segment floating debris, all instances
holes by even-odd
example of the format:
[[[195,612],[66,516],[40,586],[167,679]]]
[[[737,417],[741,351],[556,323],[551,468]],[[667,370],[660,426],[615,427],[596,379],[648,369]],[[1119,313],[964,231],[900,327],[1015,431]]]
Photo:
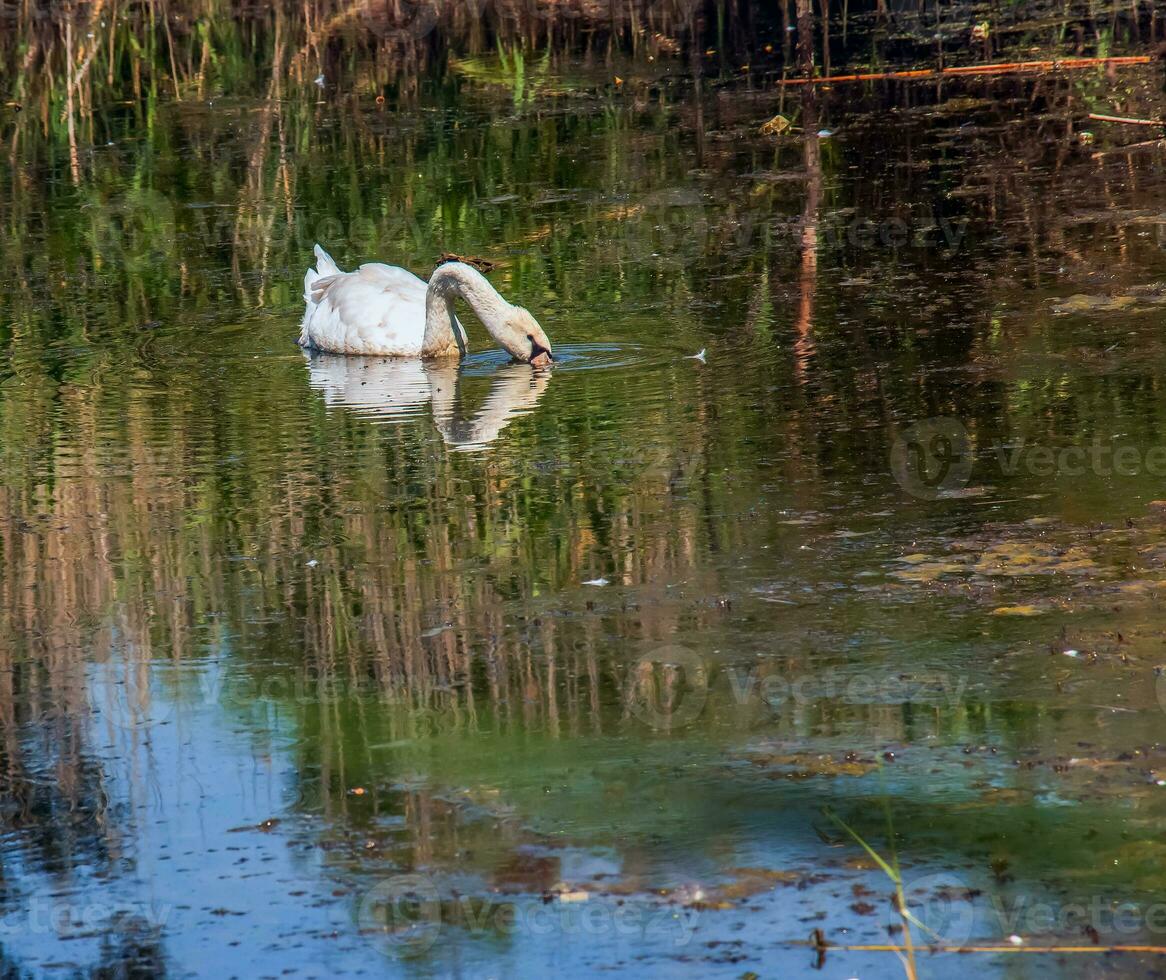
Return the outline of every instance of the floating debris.
[[[442,253],[438,261],[438,265],[448,262],[456,262],[472,266],[483,273],[488,273],[499,267],[499,263],[495,261],[476,256],[463,256],[456,253],[446,251]]]
[[[763,124],[760,128],[761,135],[779,135],[785,132],[791,128],[791,123],[785,116],[778,114]]]

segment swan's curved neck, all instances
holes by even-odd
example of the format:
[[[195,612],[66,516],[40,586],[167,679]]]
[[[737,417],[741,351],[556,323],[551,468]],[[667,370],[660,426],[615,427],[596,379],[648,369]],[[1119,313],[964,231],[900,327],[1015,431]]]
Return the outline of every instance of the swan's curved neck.
[[[455,299],[460,296],[465,300],[492,336],[496,337],[513,308],[478,271],[463,263],[451,262],[439,266],[430,278],[426,295],[426,316],[422,355],[429,356],[448,353],[455,344],[464,355],[464,342],[457,328],[454,313]]]

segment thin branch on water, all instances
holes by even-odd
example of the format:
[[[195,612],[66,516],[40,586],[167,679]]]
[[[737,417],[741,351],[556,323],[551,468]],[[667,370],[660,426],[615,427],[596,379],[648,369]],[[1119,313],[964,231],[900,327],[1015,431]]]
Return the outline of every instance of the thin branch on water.
[[[1054,954],[1093,954],[1132,953],[1166,955],[1166,946],[1125,944],[1109,945],[1018,945],[1014,943],[982,943],[977,945],[929,944],[926,948],[929,953]],[[826,948],[841,952],[887,952],[902,953],[902,947],[892,944],[829,944]],[[818,948],[815,940],[784,940],[782,945],[790,947],[805,947]]]
[[[854,82],[888,80],[922,80],[958,76],[988,76],[1018,73],[1077,70],[1095,67],[1116,67],[1151,64],[1154,59],[1149,56],[1121,56],[1123,57],[1082,58],[960,66],[937,69],[922,69],[786,79],[777,83],[784,86],[832,84]]]
[[[1162,126],[1166,125],[1166,121],[1160,120],[1123,117],[1094,113],[1089,113],[1088,118],[1092,120],[1122,124],[1149,126]]]

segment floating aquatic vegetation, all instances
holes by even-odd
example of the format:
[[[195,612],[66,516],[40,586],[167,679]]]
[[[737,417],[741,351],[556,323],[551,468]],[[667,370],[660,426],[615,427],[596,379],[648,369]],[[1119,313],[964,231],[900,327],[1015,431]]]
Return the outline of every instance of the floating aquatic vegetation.
[[[797,780],[817,778],[834,778],[840,776],[859,777],[868,775],[878,769],[880,763],[875,757],[863,756],[856,752],[847,752],[839,756],[832,754],[776,752],[758,748],[745,755],[749,762],[770,772],[771,778]]]
[[[1018,616],[1027,617],[1040,615],[1045,611],[1034,605],[1015,605],[998,607],[992,610],[992,615],[997,616]]]
[[[1166,528],[1158,521],[1156,509],[1150,508],[1149,518],[1136,527],[1078,528],[1045,517],[1013,524],[990,524],[964,537],[947,537],[935,540],[933,552],[912,552],[889,561],[884,567],[887,576],[896,582],[992,604],[993,616],[1032,616],[1053,611],[1068,602],[1104,603],[1110,596],[1153,597],[1166,588]],[[1053,593],[1036,582],[1048,578],[1056,582]],[[864,585],[865,590],[887,587]]]
[[[1115,295],[1075,294],[1063,300],[1053,300],[1052,312],[1059,316],[1091,314],[1103,314],[1127,312],[1143,312],[1159,308],[1166,305],[1166,285],[1157,283],[1131,289],[1127,292]]]

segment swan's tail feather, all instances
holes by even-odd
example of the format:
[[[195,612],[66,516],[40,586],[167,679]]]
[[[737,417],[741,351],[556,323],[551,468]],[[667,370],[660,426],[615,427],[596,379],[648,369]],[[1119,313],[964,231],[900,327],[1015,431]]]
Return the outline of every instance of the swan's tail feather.
[[[304,300],[306,305],[299,343],[304,347],[309,347],[309,326],[317,305],[321,300],[329,287],[341,273],[333,258],[317,243],[314,248],[316,268],[308,268],[304,280]]]
[[[318,298],[312,299],[315,286],[321,279],[338,275],[340,271],[333,259],[318,243],[314,249],[317,262],[316,268],[309,268],[306,273],[304,281],[304,297],[305,303],[318,302]]]
[[[314,251],[317,261],[317,273],[320,277],[338,274],[340,270],[330,255],[317,243],[314,247]]]

